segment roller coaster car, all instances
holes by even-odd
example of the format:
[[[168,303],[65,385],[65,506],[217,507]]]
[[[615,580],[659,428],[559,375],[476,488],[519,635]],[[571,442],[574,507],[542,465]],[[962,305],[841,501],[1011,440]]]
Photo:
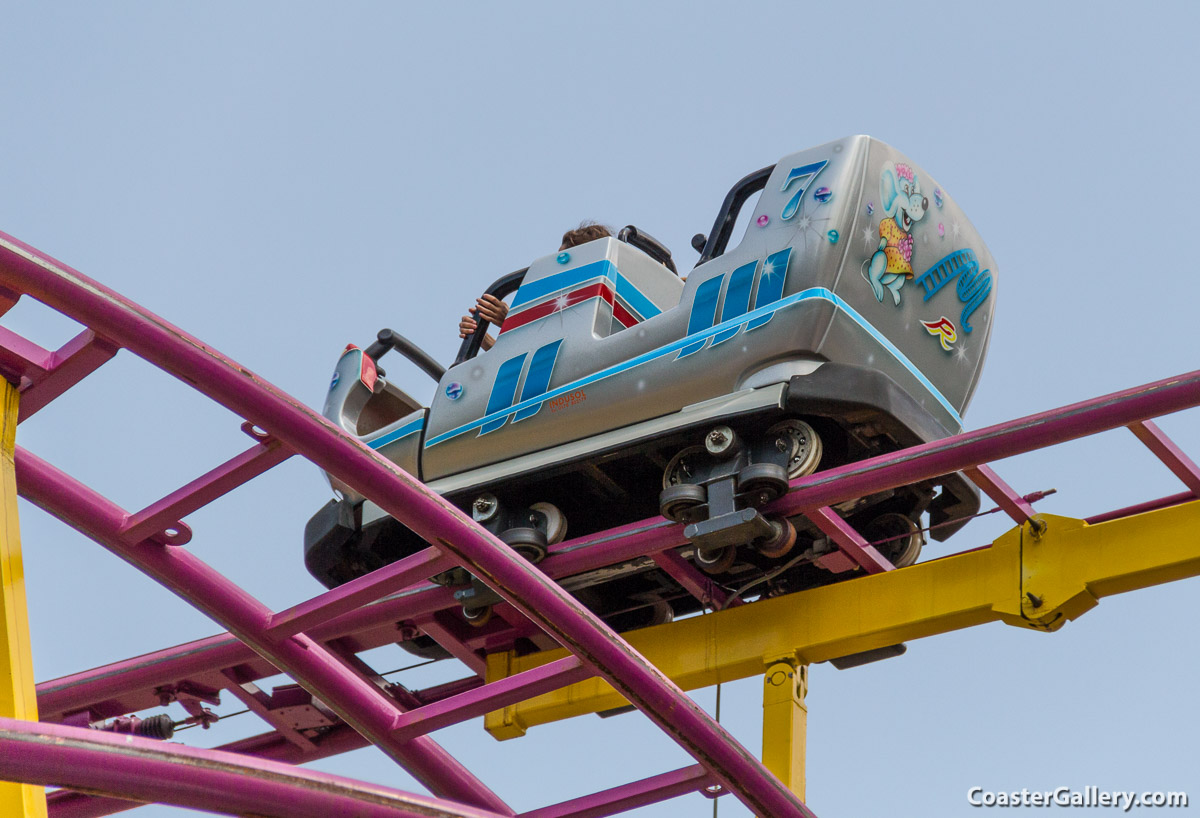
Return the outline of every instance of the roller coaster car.
[[[350,345],[336,364],[324,416],[430,486],[535,563],[567,533],[583,535],[659,514],[685,525],[683,556],[742,598],[777,595],[830,581],[854,566],[803,517],[771,518],[758,510],[787,490],[790,479],[957,433],[982,367],[990,334],[996,272],[992,257],[958,206],[922,169],[880,141],[858,135],[795,154],[743,178],[727,195],[711,233],[692,240],[701,257],[685,282],[676,275],[669,251],[636,227],[547,257],[497,281],[488,291],[513,303],[493,348],[479,354],[486,323],[464,345],[448,370],[387,329],[367,351]],[[426,542],[335,478],[336,498],[314,516],[305,531],[306,565],[315,578],[331,588],[425,547]],[[978,491],[960,474],[951,475],[839,504],[835,509],[898,567],[917,561],[925,514],[937,540],[950,536],[979,508]],[[702,607],[651,560],[641,559],[562,579],[561,584],[618,630],[657,624]],[[374,361],[394,347],[439,381],[432,405],[426,409],[384,378]],[[457,588],[466,621],[483,626],[496,596],[460,568],[436,579]],[[761,190],[740,245],[726,249],[743,204]],[[405,646],[418,652],[431,645],[421,636]]]

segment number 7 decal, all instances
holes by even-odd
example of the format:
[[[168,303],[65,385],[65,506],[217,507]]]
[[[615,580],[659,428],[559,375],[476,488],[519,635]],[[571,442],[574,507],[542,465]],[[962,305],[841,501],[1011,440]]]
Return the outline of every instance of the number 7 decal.
[[[790,171],[780,190],[785,192],[794,181],[799,181],[800,187],[784,207],[781,213],[781,219],[786,220],[791,219],[799,209],[804,194],[818,175],[828,163],[828,160],[823,160],[795,168]]]

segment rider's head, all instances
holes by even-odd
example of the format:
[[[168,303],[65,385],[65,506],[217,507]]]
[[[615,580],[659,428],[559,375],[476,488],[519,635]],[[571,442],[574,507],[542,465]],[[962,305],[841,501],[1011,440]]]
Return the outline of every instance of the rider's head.
[[[598,239],[613,236],[612,231],[607,227],[592,221],[582,221],[578,228],[567,231],[562,238],[562,243],[559,250],[563,250]]]

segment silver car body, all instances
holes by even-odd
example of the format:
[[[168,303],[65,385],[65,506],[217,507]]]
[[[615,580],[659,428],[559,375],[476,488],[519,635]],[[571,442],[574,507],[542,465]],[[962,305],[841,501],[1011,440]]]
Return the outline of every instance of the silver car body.
[[[363,353],[350,346],[339,362],[324,409],[324,415],[442,493],[461,492],[587,456],[646,436],[755,408],[781,406],[783,386],[835,362],[882,372],[936,421],[938,434],[955,434],[978,381],[990,338],[997,275],[995,261],[965,215],[935,179],[890,146],[866,136],[853,136],[785,157],[773,168],[738,245],[696,267],[683,281],[651,256],[624,242],[608,237],[541,258],[530,265],[493,348],[446,371],[428,410],[388,383],[368,388]],[[363,525],[384,514],[368,502],[362,512]],[[334,485],[350,498],[358,499],[345,485]],[[374,397],[375,412],[362,411]]]

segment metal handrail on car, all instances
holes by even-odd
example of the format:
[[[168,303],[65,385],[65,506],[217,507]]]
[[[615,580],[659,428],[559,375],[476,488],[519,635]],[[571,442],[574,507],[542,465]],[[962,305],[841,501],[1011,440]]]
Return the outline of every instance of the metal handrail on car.
[[[659,241],[649,234],[633,225],[627,225],[618,234],[617,239],[643,251],[665,266],[673,273],[679,274],[669,249]]]
[[[440,381],[446,369],[422,349],[406,338],[393,330],[385,328],[379,331],[377,335],[377,340],[364,350],[365,354],[377,363],[380,357],[390,350],[395,349],[401,353],[411,362],[435,380]],[[378,369],[380,375],[384,374],[382,369]]]
[[[476,356],[481,348],[482,343],[490,324],[477,315],[476,317],[477,325],[476,330],[470,335],[464,338],[456,358],[452,366],[456,366]],[[529,268],[527,267],[501,277],[485,291],[484,295],[492,295],[498,299],[502,299],[519,288]]]
[[[693,246],[701,252],[696,267],[724,253],[741,209],[749,197],[765,188],[767,181],[776,166],[772,165],[747,175],[737,182],[725,197],[711,232],[708,237],[698,234],[693,239]],[[698,246],[702,243],[703,250]]]

